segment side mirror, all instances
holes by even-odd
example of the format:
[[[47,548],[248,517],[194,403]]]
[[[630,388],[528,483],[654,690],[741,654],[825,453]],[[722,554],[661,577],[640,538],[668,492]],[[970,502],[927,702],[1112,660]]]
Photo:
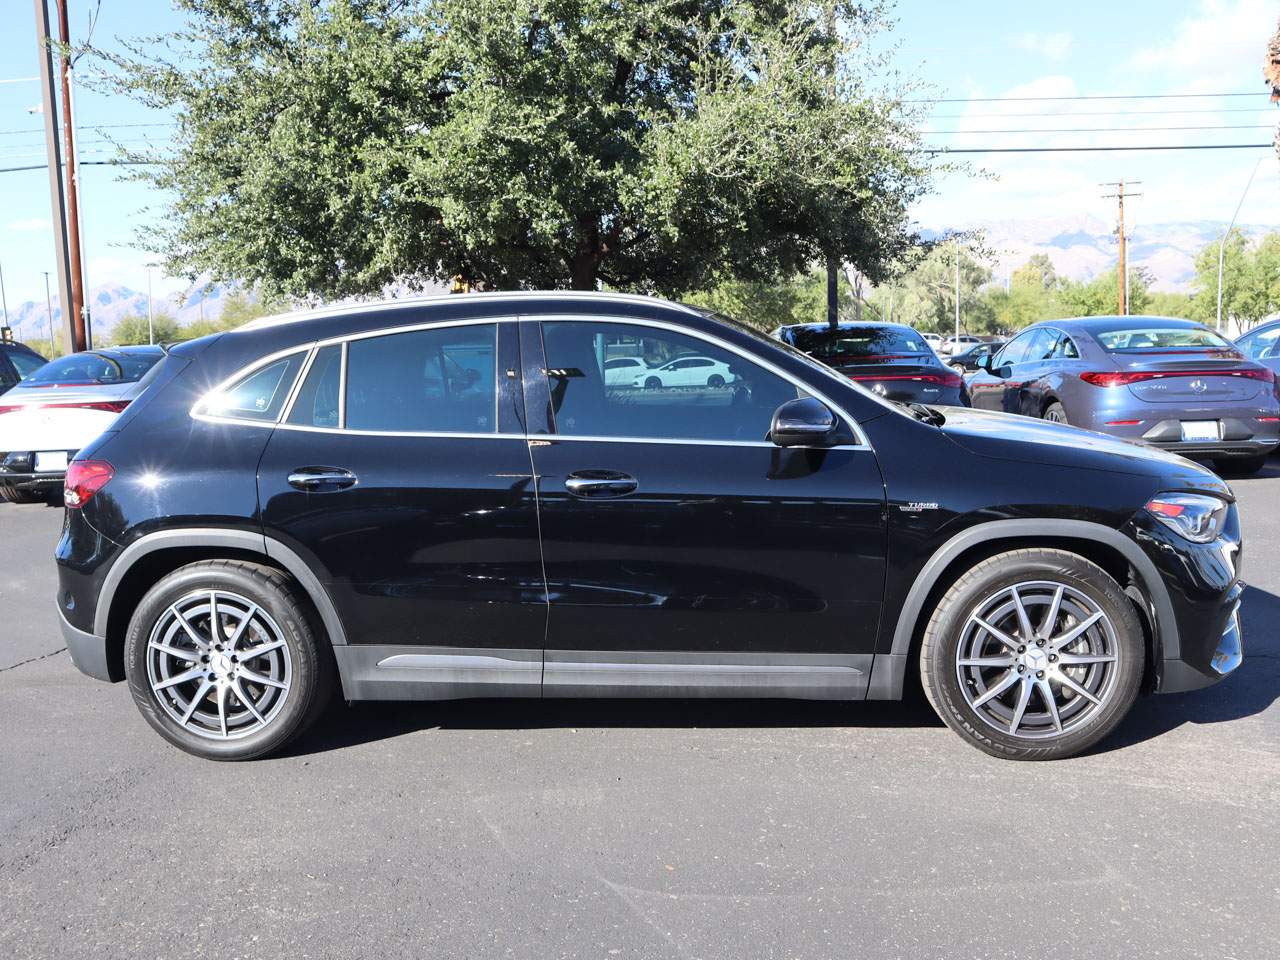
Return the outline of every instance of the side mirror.
[[[977,356],[976,363],[977,368],[986,372],[991,372],[991,365],[993,358],[993,354],[989,352]]]
[[[837,432],[838,421],[832,411],[815,398],[807,397],[785,402],[774,412],[769,437],[774,444],[781,447],[806,446],[821,446],[827,444]]]

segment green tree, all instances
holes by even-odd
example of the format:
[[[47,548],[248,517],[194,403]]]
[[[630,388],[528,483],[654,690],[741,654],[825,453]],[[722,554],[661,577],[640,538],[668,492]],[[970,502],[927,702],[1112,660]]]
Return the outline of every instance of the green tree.
[[[833,252],[875,282],[917,241],[906,211],[930,186],[931,174],[910,109],[896,92],[878,93],[871,78],[882,64],[869,41],[886,23],[879,0],[634,0],[180,0],[188,25],[127,57],[111,56],[114,87],[177,116],[175,140],[137,173],[172,197],[161,221],[141,238],[171,272],[250,280],[292,297],[371,294],[396,281],[443,280],[458,274],[485,287],[613,287],[677,293],[726,279],[767,282],[799,272]]]
[[[1223,242],[1222,251],[1223,262],[1222,315],[1225,322],[1238,317],[1247,325],[1250,311],[1250,288],[1256,278],[1252,268],[1252,257],[1247,236],[1240,229],[1233,229]],[[1195,291],[1192,303],[1193,318],[1213,326],[1217,320],[1219,261],[1219,242],[1215,241],[1202,248],[1197,255],[1195,262]]]
[[[1026,288],[1043,292],[1051,292],[1059,286],[1060,280],[1048,254],[1039,253],[1031,256],[1026,263],[1011,275],[1011,288]]]
[[[109,339],[113,346],[138,345],[153,343],[168,343],[182,338],[179,325],[173,317],[165,313],[156,313],[149,325],[147,316],[129,315],[121,318],[111,332]]]
[[[254,296],[243,290],[236,290],[226,295],[219,317],[191,321],[182,328],[181,335],[184,339],[193,339],[215,333],[230,331],[251,320],[281,312],[289,308],[285,301],[260,295]]]
[[[1061,316],[1104,316],[1117,314],[1119,307],[1119,267],[1110,270],[1088,281],[1064,281],[1059,285],[1058,299],[1065,312]],[[1150,302],[1150,286],[1154,277],[1144,266],[1129,269],[1128,296],[1129,314],[1147,313]]]
[[[955,325],[955,262],[957,247],[956,243],[939,243],[911,269],[891,283],[878,287],[870,300],[879,314],[896,322],[906,323],[923,332],[953,333]],[[960,245],[961,327],[968,332],[983,332],[995,325],[995,316],[987,299],[980,294],[980,289],[991,280],[991,270],[973,253]]]
[[[826,284],[825,271],[811,271],[787,281],[772,283],[735,280],[725,280],[706,290],[695,291],[681,297],[685,302],[705,307],[751,325],[767,333],[779,326],[794,323],[824,322],[826,318]],[[847,284],[841,283],[839,290],[839,312],[842,320],[853,316],[853,295]],[[866,318],[876,319],[874,311]]]

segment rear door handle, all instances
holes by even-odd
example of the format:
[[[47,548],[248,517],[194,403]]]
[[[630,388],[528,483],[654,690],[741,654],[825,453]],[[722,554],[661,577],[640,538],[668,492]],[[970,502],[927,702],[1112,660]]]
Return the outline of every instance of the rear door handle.
[[[624,496],[634,492],[638,487],[638,481],[629,475],[613,471],[597,470],[581,470],[569,474],[565,481],[565,486],[569,493],[577,497],[591,499],[598,499]]]
[[[299,467],[289,474],[287,481],[294,488],[308,492],[323,492],[347,489],[357,484],[357,476],[350,471],[342,468],[324,467]]]

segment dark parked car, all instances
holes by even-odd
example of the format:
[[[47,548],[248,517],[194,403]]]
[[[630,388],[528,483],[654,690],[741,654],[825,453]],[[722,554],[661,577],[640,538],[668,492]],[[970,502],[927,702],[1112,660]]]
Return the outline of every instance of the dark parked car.
[[[1070,424],[1167,449],[1188,456],[1214,460],[1220,468],[1243,476],[1258,471],[1280,441],[1280,399],[1273,370],[1246,358],[1235,346],[1202,324],[1178,319],[1144,316],[1115,316],[1049,321],[1026,328],[967,381],[974,406]]]
[[[14,340],[0,339],[0,394],[3,394],[31,375],[47,363],[45,358],[25,345]]]
[[[1280,319],[1258,325],[1235,341],[1236,346],[1246,357],[1271,369],[1273,373],[1280,374]]]
[[[256,758],[292,740],[319,714],[338,679],[346,700],[481,697],[784,697],[852,700],[897,698],[916,675],[941,717],[966,740],[997,757],[1056,758],[1082,750],[1116,727],[1141,690],[1185,691],[1212,684],[1241,663],[1238,513],[1229,487],[1209,471],[1179,457],[1057,425],[974,410],[889,403],[806,356],[747,328],[679,304],[616,294],[476,294],[347,308],[267,320],[174,347],[152,386],[72,462],[66,481],[66,525],[56,551],[62,628],[76,666],[101,680],[126,680],[144,717],[168,741],[205,758]],[[686,392],[607,382],[610,358],[704,355],[731,368],[734,381]]]
[[[909,326],[886,323],[841,323],[835,331],[826,323],[784,325],[773,333],[779,340],[824,363],[883,397],[894,401],[961,406],[969,406],[969,397],[963,378],[943,362],[919,333]]]
[[[980,369],[982,359],[990,356],[1000,350],[1006,341],[1001,339],[976,344],[957,354],[948,357],[946,363],[954,369],[961,370],[967,373]]]

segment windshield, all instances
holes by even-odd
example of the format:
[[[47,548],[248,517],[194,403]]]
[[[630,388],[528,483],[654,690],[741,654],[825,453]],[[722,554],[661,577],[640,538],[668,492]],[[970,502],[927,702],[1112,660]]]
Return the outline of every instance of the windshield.
[[[893,356],[927,354],[931,351],[924,339],[907,327],[844,327],[834,331],[828,328],[818,329],[798,329],[793,332],[794,344],[797,348],[819,359],[841,358],[850,359],[882,359]]]
[[[34,387],[58,385],[97,385],[131,383],[139,381],[164,355],[159,352],[133,353],[105,352],[79,353],[57,359],[47,363],[23,383],[23,387]]]
[[[1107,351],[1115,353],[1165,351],[1174,352],[1183,351],[1198,352],[1206,350],[1232,350],[1233,346],[1221,336],[1207,329],[1195,328],[1150,326],[1146,327],[1133,327],[1095,332],[1096,338]]]

